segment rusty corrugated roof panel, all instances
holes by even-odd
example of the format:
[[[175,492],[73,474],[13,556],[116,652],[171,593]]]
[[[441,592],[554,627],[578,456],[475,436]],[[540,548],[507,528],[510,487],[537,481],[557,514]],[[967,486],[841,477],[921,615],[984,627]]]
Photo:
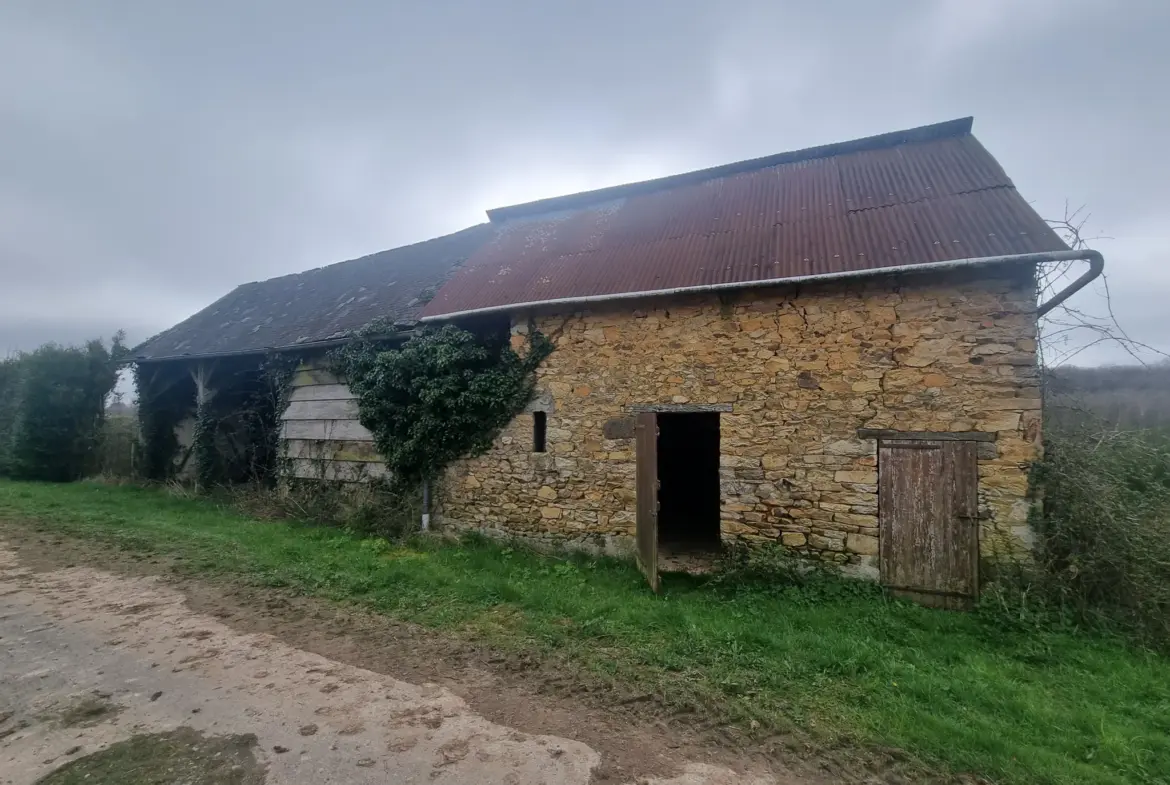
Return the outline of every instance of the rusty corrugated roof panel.
[[[967,119],[650,181],[490,211],[497,234],[475,253],[422,312],[422,319],[542,302],[845,273],[944,261],[1066,249],[1065,244],[1020,196],[1002,168],[972,135]]]

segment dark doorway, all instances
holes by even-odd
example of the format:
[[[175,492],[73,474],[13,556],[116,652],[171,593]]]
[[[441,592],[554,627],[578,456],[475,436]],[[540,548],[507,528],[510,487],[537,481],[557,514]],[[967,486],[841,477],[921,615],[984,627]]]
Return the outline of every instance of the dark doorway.
[[[675,413],[659,412],[657,417],[659,432],[657,442],[658,488],[658,539],[660,547],[669,551],[713,550],[720,547],[720,513],[719,468],[720,438],[718,413]]]

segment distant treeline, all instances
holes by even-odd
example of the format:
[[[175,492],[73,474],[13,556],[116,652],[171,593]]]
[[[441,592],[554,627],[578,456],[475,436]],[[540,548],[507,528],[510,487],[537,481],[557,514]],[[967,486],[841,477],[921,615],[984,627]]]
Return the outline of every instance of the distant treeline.
[[[1048,402],[1046,416],[1050,419],[1082,418],[1088,415],[1125,428],[1152,428],[1170,427],[1170,361],[1154,366],[1060,367],[1046,371]]]

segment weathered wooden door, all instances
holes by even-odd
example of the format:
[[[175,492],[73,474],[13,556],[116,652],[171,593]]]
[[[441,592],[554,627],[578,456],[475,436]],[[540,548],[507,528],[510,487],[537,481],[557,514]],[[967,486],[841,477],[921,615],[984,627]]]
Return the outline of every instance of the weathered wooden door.
[[[653,590],[657,592],[659,588],[659,578],[657,568],[658,546],[658,491],[659,487],[658,468],[658,431],[657,414],[653,412],[639,412],[636,416],[636,527],[637,561]]]
[[[978,551],[979,547],[976,442],[969,441],[924,440],[882,440],[879,445],[879,482],[880,570],[882,583],[898,594],[934,607],[967,608],[978,594]]]

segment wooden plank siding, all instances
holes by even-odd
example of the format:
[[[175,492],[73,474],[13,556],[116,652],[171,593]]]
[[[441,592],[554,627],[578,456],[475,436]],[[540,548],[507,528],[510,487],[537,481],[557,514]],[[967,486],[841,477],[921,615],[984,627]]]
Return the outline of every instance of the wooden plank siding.
[[[286,448],[285,455],[289,458],[318,459],[325,458],[331,460],[379,462],[383,460],[376,450],[372,441],[320,440],[288,439],[285,443]]]
[[[373,435],[358,421],[358,405],[356,397],[343,380],[329,370],[321,358],[306,360],[293,377],[289,406],[283,414],[281,434],[284,456],[289,459],[289,475],[297,478],[349,482],[363,482],[373,478],[386,476],[386,466],[373,445]]]
[[[291,463],[291,475],[297,478],[349,482],[360,482],[387,476],[387,469],[384,463],[378,462],[336,461],[323,461],[295,459]]]
[[[291,401],[349,400],[353,400],[357,398],[347,385],[342,383],[330,384],[316,384],[304,386],[295,386],[290,396]]]
[[[316,385],[335,385],[342,384],[342,380],[335,374],[331,371],[323,368],[307,367],[302,366],[295,372],[292,383],[296,387]]]
[[[358,405],[356,400],[351,398],[340,400],[292,400],[283,416],[283,420],[358,420]]]
[[[296,439],[322,441],[329,440],[362,441],[373,442],[372,434],[356,420],[340,420],[284,420],[282,427],[282,437],[287,440]]]

